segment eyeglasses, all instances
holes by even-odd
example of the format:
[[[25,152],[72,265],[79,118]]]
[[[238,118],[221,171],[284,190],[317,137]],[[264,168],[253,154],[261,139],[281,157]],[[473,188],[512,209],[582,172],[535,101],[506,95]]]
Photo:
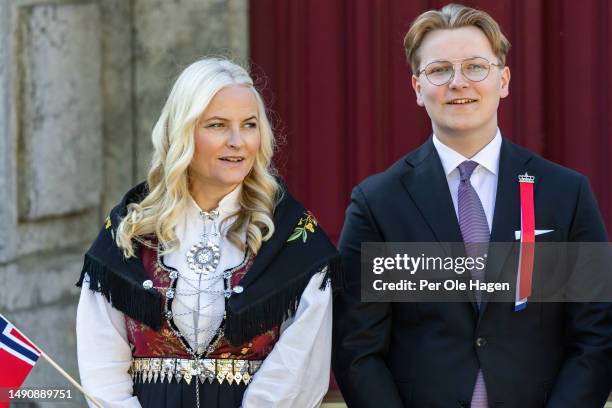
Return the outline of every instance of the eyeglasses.
[[[441,86],[451,82],[455,74],[454,65],[458,63],[461,65],[461,71],[464,77],[473,82],[480,82],[487,78],[492,65],[500,68],[503,65],[492,63],[482,57],[474,57],[453,62],[449,61],[435,61],[430,63],[423,69],[417,73],[417,77],[424,73],[430,83],[437,86]]]

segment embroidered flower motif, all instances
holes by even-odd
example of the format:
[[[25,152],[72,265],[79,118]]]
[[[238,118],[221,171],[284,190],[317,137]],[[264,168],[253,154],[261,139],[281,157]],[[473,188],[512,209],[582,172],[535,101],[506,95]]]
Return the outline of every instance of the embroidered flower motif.
[[[305,212],[303,217],[301,217],[298,223],[293,232],[290,236],[287,241],[288,242],[295,240],[301,237],[304,244],[307,240],[307,238],[309,233],[314,233],[318,223],[313,214],[309,211]]]
[[[112,225],[110,217],[107,217],[105,221],[105,229],[109,229]]]

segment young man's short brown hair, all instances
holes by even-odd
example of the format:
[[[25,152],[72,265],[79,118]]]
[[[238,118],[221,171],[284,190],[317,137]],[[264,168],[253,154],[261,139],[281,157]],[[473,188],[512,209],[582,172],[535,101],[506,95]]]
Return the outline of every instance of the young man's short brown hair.
[[[418,73],[420,62],[420,58],[417,52],[426,34],[434,30],[441,29],[452,29],[469,26],[474,26],[480,29],[486,36],[490,44],[495,55],[499,58],[499,62],[501,66],[505,66],[506,56],[510,47],[510,43],[502,32],[497,22],[486,12],[465,6],[456,4],[448,4],[440,10],[430,10],[419,15],[412,24],[404,39],[404,45],[407,57],[412,69],[413,73]]]

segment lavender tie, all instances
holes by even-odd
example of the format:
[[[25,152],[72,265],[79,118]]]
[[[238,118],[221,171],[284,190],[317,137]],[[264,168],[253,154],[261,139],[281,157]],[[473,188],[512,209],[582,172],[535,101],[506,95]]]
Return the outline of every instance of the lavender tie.
[[[461,163],[458,167],[460,174],[460,182],[458,190],[458,215],[459,223],[466,250],[466,254],[470,257],[474,257],[483,256],[487,249],[488,243],[490,239],[490,233],[484,209],[477,193],[471,184],[470,179],[472,174],[478,163],[469,160]],[[473,393],[471,403],[471,408],[484,408],[488,407],[488,401],[486,388],[482,370],[479,369]],[[484,270],[473,269],[471,272],[472,279],[482,281],[484,280]],[[475,295],[478,304],[480,304],[481,298],[481,292],[476,290]]]

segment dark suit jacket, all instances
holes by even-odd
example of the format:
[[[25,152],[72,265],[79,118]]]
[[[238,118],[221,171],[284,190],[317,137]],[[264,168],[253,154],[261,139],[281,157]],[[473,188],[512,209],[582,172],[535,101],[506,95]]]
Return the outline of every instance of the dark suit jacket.
[[[368,178],[354,189],[339,244],[345,270],[345,291],[335,300],[333,368],[348,407],[394,408],[399,407],[468,407],[479,367],[483,370],[491,407],[602,407],[612,387],[612,306],[607,303],[530,303],[522,312],[514,312],[511,304],[483,300],[480,313],[471,303],[360,303],[360,243],[365,242],[461,242],[462,238],[445,175],[438,155],[431,140],[396,163],[384,172]],[[504,139],[501,148],[498,184],[491,237],[492,242],[513,242],[520,223],[518,175],[527,172],[536,178],[534,197],[536,229],[555,229],[535,239],[565,242],[599,242],[608,240],[600,213],[586,177],[548,161]],[[515,279],[517,270],[516,255],[508,253],[490,260],[486,272],[486,281]],[[538,283],[537,269],[534,273],[534,286]]]

